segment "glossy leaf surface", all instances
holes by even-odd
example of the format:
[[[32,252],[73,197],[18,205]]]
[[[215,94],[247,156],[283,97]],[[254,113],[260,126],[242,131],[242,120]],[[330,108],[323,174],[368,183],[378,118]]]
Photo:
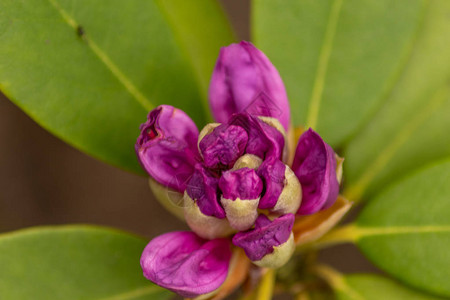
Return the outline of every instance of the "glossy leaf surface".
[[[450,193],[450,161],[447,160],[439,164],[429,167],[394,185],[368,204],[361,213],[353,230],[353,237],[360,249],[379,267],[405,283],[430,292],[449,297],[450,293],[450,252],[450,205],[449,197]]]
[[[110,229],[84,226],[63,226],[61,227],[47,227],[28,229],[0,235],[0,294],[2,299],[102,299],[106,300],[121,299],[146,299],[159,300],[170,299],[173,294],[153,284],[144,278],[139,263],[141,253],[147,242],[131,235]]]
[[[4,0],[0,4],[0,90],[42,126],[70,144],[102,160],[132,171],[142,172],[135,157],[133,146],[139,132],[139,125],[144,122],[147,112],[163,102],[185,110],[199,125],[203,125],[209,113],[206,96],[207,85],[220,47],[233,41],[233,36],[222,10],[215,1],[202,1],[197,5],[187,6],[184,1],[111,0],[107,2],[84,0]]]
[[[432,0],[427,2],[424,18],[409,59],[395,87],[386,99],[385,103],[363,130],[351,141],[345,154],[346,160],[344,173],[350,186],[345,193],[350,200],[367,199],[374,195],[384,187],[399,177],[430,162],[450,156],[450,137],[448,130],[450,122],[450,54],[448,47],[450,40],[450,2],[443,0]]]
[[[292,108],[295,125],[304,125],[314,127],[325,140],[334,146],[340,145],[362,126],[385,100],[387,95],[396,84],[411,55],[423,22],[423,17],[426,10],[426,1],[420,0],[326,0],[322,1],[308,0],[303,1],[289,0],[253,0],[252,32],[254,41],[268,56],[279,70],[286,85]]]

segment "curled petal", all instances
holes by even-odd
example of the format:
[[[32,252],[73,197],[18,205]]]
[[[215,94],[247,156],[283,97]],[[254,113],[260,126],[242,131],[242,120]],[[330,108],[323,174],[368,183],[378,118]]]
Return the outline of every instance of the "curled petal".
[[[277,268],[281,267],[287,263],[292,256],[295,250],[296,245],[295,245],[293,232],[291,233],[287,241],[281,245],[273,247],[273,252],[264,256],[261,260],[252,262],[258,266],[268,268]]]
[[[243,248],[246,254],[253,262],[257,262],[263,260],[265,256],[274,253],[278,253],[279,250],[275,252],[275,249],[286,249],[287,252],[281,251],[279,255],[281,260],[278,263],[276,257],[272,257],[270,260],[273,265],[269,267],[278,267],[285,263],[292,256],[291,247],[278,247],[283,245],[287,245],[291,244],[292,230],[295,218],[293,214],[286,214],[271,221],[264,215],[260,215],[255,222],[255,228],[244,232],[238,232],[232,239],[234,245]]]
[[[208,123],[200,132],[198,138],[198,143],[197,141],[198,146],[198,150],[201,152],[199,144],[200,144],[201,140],[203,140],[204,137],[209,134],[217,127],[221,125],[220,123]]]
[[[238,170],[224,172],[219,181],[219,186],[222,193],[221,203],[224,207],[226,214],[231,226],[232,227],[237,230],[245,230],[251,228],[258,215],[257,209],[260,198],[259,197],[263,189],[263,183],[254,170],[246,167]]]
[[[298,179],[294,173],[290,168],[286,166],[285,175],[285,184],[283,189],[275,206],[269,210],[272,212],[283,214],[291,213],[295,214],[298,210],[301,204],[302,198],[302,191],[300,183]]]
[[[290,161],[290,156],[294,156],[290,153],[293,152],[291,143],[292,145],[291,135],[286,134],[286,131],[277,118],[269,117],[259,116],[261,117],[258,117],[261,121],[277,130],[283,137],[284,146],[282,156],[282,161],[286,163]],[[290,133],[292,132],[291,127],[288,132]]]
[[[232,116],[228,124],[238,126],[244,129],[248,135],[248,141],[245,149],[245,153],[255,155],[263,159],[270,157],[274,157],[281,159],[284,152],[284,148],[285,142],[283,134],[275,128],[261,120],[246,113],[240,113]]]
[[[280,160],[272,158],[264,161],[257,171],[258,175],[262,178],[264,182],[265,190],[264,194],[259,203],[259,208],[266,209],[273,208],[276,204],[285,185],[285,173],[286,167]]]
[[[219,186],[221,191],[224,198],[234,200],[238,198],[243,199],[253,199],[258,198],[262,191],[263,185],[261,180],[254,170],[246,167],[233,171],[227,171],[223,173],[219,181]]]
[[[199,163],[195,165],[195,170],[192,176],[189,180],[186,188],[186,192],[190,198],[194,200],[202,213],[208,216],[213,216],[219,218],[225,218],[225,213],[223,209],[220,205],[217,198],[218,192],[219,186],[218,188],[219,179],[216,177]]]
[[[150,242],[143,251],[140,262],[145,277],[155,283],[161,286],[177,293],[184,297],[194,297],[212,292],[220,287],[227,277],[231,253],[229,241],[225,239],[205,240],[199,237],[194,232],[170,232],[157,237]]]
[[[203,157],[205,165],[209,168],[220,168],[224,167],[227,168],[232,167],[236,160],[243,154],[247,144],[248,138],[247,132],[243,128],[233,125],[223,124],[213,129],[211,133],[207,134],[199,143],[199,148]]]
[[[184,211],[185,219],[189,227],[198,235],[203,238],[208,239],[212,239],[221,237],[225,237],[229,235],[235,231],[231,228],[227,219],[221,219],[203,214],[195,201],[189,197],[186,191],[184,194]]]
[[[182,111],[171,106],[165,105],[161,105],[149,113],[147,122],[140,126],[141,133],[135,145],[135,149],[139,160],[141,164],[151,177],[164,186],[167,186],[179,192],[184,192],[187,180],[191,175],[198,157],[197,145],[198,129],[192,120]]]
[[[279,73],[266,56],[249,42],[242,41],[241,43],[228,46],[221,49],[212,77],[209,92],[209,96],[211,109],[216,120],[225,124],[234,113],[245,112],[254,115],[273,117],[277,118],[287,131],[290,124],[290,116],[289,105],[285,88]]]
[[[265,187],[265,192],[259,203],[259,208],[264,209],[270,209],[270,211],[281,214],[296,213],[300,205],[302,197],[302,193],[300,184],[297,178],[291,169],[278,160],[272,158],[263,162],[263,163],[257,171],[258,175],[263,179]]]
[[[292,169],[300,181],[302,188],[302,202],[297,214],[305,215],[310,214],[329,207],[336,201],[339,191],[339,185],[336,173],[336,165],[335,154],[333,150],[329,145],[325,143],[319,135],[311,129],[301,134],[297,147],[293,164]]]

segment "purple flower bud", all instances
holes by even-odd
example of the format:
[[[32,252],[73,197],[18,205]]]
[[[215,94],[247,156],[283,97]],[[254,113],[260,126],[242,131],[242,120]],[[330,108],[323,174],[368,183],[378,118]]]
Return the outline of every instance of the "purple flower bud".
[[[259,119],[243,112],[232,116],[229,122],[230,125],[236,125],[243,128],[248,133],[248,140],[245,152],[248,154],[253,154],[263,159],[270,157],[274,157],[281,159],[283,154],[285,141],[283,135],[280,131]]]
[[[225,239],[205,240],[199,237],[192,232],[170,232],[157,237],[150,242],[143,251],[140,262],[145,277],[156,284],[168,289],[184,297],[190,298],[209,293],[219,288],[223,283],[227,276],[231,257],[231,253],[229,241]]]
[[[203,214],[195,201],[185,192],[184,195],[184,213],[185,219],[189,227],[199,236],[206,239],[213,239],[222,237],[226,237],[234,232],[233,228],[231,228],[229,223],[227,219],[221,219]]]
[[[255,115],[274,117],[279,120],[287,131],[290,125],[290,116],[289,105],[285,88],[279,73],[266,56],[249,42],[242,41],[238,44],[232,44],[221,49],[211,80],[209,92],[209,96],[211,109],[216,120],[225,124],[234,113],[245,112]]]
[[[263,179],[265,187],[265,191],[264,195],[261,199],[259,204],[259,208],[264,209],[268,209],[273,208],[276,204],[285,185],[285,171],[286,167],[280,160],[273,158],[264,161],[257,171],[258,175]]]
[[[218,201],[218,188],[219,179],[212,173],[207,170],[199,163],[195,165],[195,170],[192,176],[189,180],[187,186],[186,191],[190,198],[194,200],[200,209],[202,213],[208,216],[214,216],[218,218],[225,218],[225,213],[223,209],[220,205]]]
[[[254,170],[247,167],[236,170],[224,172],[219,181],[219,186],[222,192],[221,202],[225,209],[227,218],[229,220],[231,227],[237,230],[245,230],[252,227],[258,215],[257,208],[258,208],[259,198],[263,188],[263,185],[261,180],[256,173],[255,170]]]
[[[283,264],[289,259],[293,252],[293,246],[292,229],[295,218],[293,214],[286,214],[271,221],[266,215],[260,215],[255,222],[255,228],[244,232],[238,232],[232,239],[234,245],[243,248],[246,254],[254,263],[263,262],[265,257],[274,253],[278,255],[270,257],[270,265],[264,264],[268,267],[278,267]],[[278,257],[280,261],[276,261]],[[289,247],[282,247],[285,245]]]
[[[259,197],[263,189],[263,185],[261,180],[254,170],[246,167],[240,169],[232,171],[227,171],[223,173],[219,181],[219,187],[222,192],[223,198],[234,200],[238,198],[243,200],[246,199],[255,199]]]
[[[164,186],[167,186],[181,193],[185,191],[187,179],[191,176],[198,157],[197,145],[198,129],[192,120],[182,111],[167,105],[161,105],[149,113],[147,122],[140,126],[141,133],[135,145],[135,149],[139,160],[141,164],[151,177]]]
[[[272,212],[281,214],[296,213],[300,205],[302,197],[301,193],[302,193],[300,184],[297,178],[291,169],[280,161],[274,158],[270,158],[262,163],[260,167],[257,171],[258,175],[263,179],[265,190],[264,194],[259,203],[259,208],[264,209],[268,209]]]
[[[222,124],[214,129],[199,142],[199,148],[203,157],[205,165],[209,168],[230,168],[235,162],[244,152],[248,139],[247,132],[241,127],[233,125]]]
[[[299,140],[296,151],[292,168],[301,183],[303,196],[301,205],[297,213],[303,215],[311,214],[323,209],[330,207],[336,200],[339,192],[339,185],[336,173],[336,163],[335,154],[332,148],[322,140],[322,139],[314,130],[310,129],[303,133]]]

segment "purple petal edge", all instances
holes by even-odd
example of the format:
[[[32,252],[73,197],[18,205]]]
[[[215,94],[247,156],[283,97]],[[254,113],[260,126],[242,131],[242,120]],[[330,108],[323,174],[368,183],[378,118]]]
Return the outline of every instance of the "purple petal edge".
[[[336,174],[336,165],[335,154],[332,148],[327,144],[323,140],[314,130],[310,129],[303,133],[299,140],[295,154],[292,169],[300,181],[302,188],[302,202],[297,214],[304,215],[311,214],[329,207],[335,202],[339,193],[339,185]]]
[[[169,105],[160,105],[149,113],[147,121],[140,126],[141,133],[137,140],[135,147],[139,162],[151,177],[164,186],[172,188],[179,192],[184,192],[187,179],[193,174],[194,166],[198,159],[197,143],[198,135],[198,130],[194,122],[184,112]]]
[[[212,76],[209,91],[209,95],[211,110],[216,120],[221,123],[226,123],[234,113],[245,112],[258,116],[265,116],[277,118],[287,131],[290,125],[290,113],[289,104],[286,91],[282,80],[277,70],[264,53],[248,42],[243,41],[238,44],[232,44],[226,47],[221,48]]]
[[[259,197],[263,189],[263,184],[261,180],[254,170],[246,167],[237,170],[231,171],[227,171],[223,173],[219,181],[219,186],[222,192],[223,198],[234,200],[238,198],[242,200],[250,200],[255,199]]]
[[[266,215],[260,215],[255,222],[255,228],[244,232],[240,232],[236,233],[232,240],[233,244],[243,249],[248,257],[253,261],[261,260],[264,256],[273,252],[275,247],[284,243],[289,239],[295,219],[294,214],[287,214],[270,221]]]
[[[202,213],[208,216],[213,216],[219,218],[225,218],[225,212],[219,203],[218,194],[219,186],[218,188],[219,179],[210,172],[202,165],[199,162],[195,167],[194,173],[187,183],[186,191],[190,198],[194,200],[197,204],[199,208]]]
[[[145,248],[142,254],[140,262],[145,277],[160,286],[170,290],[186,298],[191,298],[214,291],[222,285],[228,275],[229,263],[232,255],[229,240],[225,239],[204,240],[192,232],[184,231],[186,232],[172,232],[164,234],[153,239]]]
[[[258,119],[258,118],[247,113],[239,113],[232,116],[228,123],[230,125],[235,125],[243,128],[248,133],[248,141],[244,153],[253,154],[264,160],[270,157],[281,159],[283,153],[285,141],[283,135],[278,130]]]
[[[207,135],[200,141],[199,146],[201,152],[203,156],[205,165],[209,168],[231,168],[235,162],[243,153],[248,141],[248,134],[244,129],[238,126],[225,124],[221,124],[212,131],[211,133]]]
[[[262,209],[268,209],[273,208],[276,204],[282,192],[285,185],[285,174],[286,166],[280,160],[273,158],[264,161],[258,169],[257,173],[263,180],[265,188],[264,194],[260,200],[258,207]]]

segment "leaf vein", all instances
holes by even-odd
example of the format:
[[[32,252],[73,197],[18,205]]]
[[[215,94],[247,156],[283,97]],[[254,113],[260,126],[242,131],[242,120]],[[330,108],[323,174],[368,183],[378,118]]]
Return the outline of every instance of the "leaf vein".
[[[106,67],[116,78],[142,107],[146,110],[149,111],[154,108],[154,107],[150,100],[145,97],[142,93],[124,73],[120,69],[100,47],[90,38],[86,35],[83,35],[83,39],[85,40],[87,45]],[[57,0],[48,0],[51,5],[56,9],[66,23],[75,30],[79,29],[79,25],[72,16],[71,16],[58,4]]]
[[[378,154],[370,165],[366,169],[359,178],[353,185],[348,187],[344,194],[347,198],[353,201],[358,201],[372,180],[378,175],[397,152],[409,139],[413,134],[425,121],[429,119],[434,112],[443,104],[448,95],[449,87],[445,86],[437,91],[429,102],[426,102],[426,107],[419,111],[419,113],[413,117],[407,122],[403,126],[394,137],[391,142],[386,145]]]
[[[412,37],[399,61],[398,65],[395,70],[393,70],[386,82],[377,99],[374,103],[376,104],[367,114],[365,118],[348,136],[342,144],[347,145],[359,134],[363,131],[381,109],[387,101],[396,87],[403,77],[405,71],[411,63],[414,51],[417,46],[420,35],[425,23],[425,18],[429,2],[429,0],[422,0],[422,8],[420,14],[418,23]]]
[[[324,39],[319,57],[318,65],[309,106],[307,118],[307,127],[316,128],[321,101],[325,84],[325,80],[328,68],[330,56],[333,48],[333,44],[339,18],[343,1],[344,0],[334,0],[327,23]]]

